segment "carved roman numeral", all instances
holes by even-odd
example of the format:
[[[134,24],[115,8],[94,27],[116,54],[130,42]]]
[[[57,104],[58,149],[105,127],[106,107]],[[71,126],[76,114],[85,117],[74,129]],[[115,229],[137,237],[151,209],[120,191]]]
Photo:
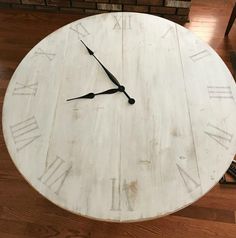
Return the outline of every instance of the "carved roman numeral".
[[[116,184],[116,178],[112,178],[112,196],[111,209],[109,210],[116,211],[121,211],[121,189],[119,180]],[[135,191],[132,191],[132,187],[130,187],[127,183],[125,179],[122,188],[122,192],[124,193],[126,200],[126,204],[125,202],[128,211],[133,211],[133,209],[131,199],[131,193]],[[133,187],[135,187],[134,185]]]
[[[127,30],[128,29],[132,29],[131,24],[131,16],[114,16],[115,23],[113,29],[115,30],[119,30],[123,29]]]
[[[215,141],[220,145],[227,150],[228,148],[227,144],[231,143],[232,139],[233,139],[233,135],[209,123],[207,125],[209,131],[205,131],[203,132],[209,136],[209,137]]]
[[[190,193],[196,189],[201,185],[196,181],[182,168],[177,164],[176,164],[179,171],[181,177],[189,193]]]
[[[64,160],[57,156],[56,159],[46,166],[45,170],[42,175],[38,178],[39,180],[40,181],[55,193],[58,195],[68,175],[71,170],[72,166],[71,164],[68,165]]]
[[[35,96],[37,92],[38,86],[38,82],[34,83],[26,84],[28,83],[22,83],[16,82],[16,87],[15,87],[12,95],[31,95]]]
[[[166,31],[166,32],[160,37],[164,39],[164,37],[165,39],[167,35],[170,34],[170,33],[173,29],[173,27],[169,27]]]
[[[78,37],[78,39],[80,39],[89,35],[90,34],[89,32],[82,23],[78,23],[75,25],[70,27],[71,30],[77,33]]]
[[[19,151],[29,145],[41,136],[39,133],[39,128],[36,120],[34,116],[33,116],[24,121],[18,123],[11,126],[10,127],[11,132],[13,139],[14,142],[17,147],[17,151]]]
[[[55,53],[50,53],[46,52],[40,48],[38,48],[38,49],[35,53],[36,56],[41,55],[45,56],[49,61],[52,61],[56,55]]]
[[[126,180],[124,180],[123,187],[123,189],[125,193],[127,207],[128,211],[133,211],[133,208],[131,202],[131,193],[135,191],[132,191],[132,187],[129,186],[129,184],[127,184]],[[136,188],[135,189],[136,191]]]
[[[203,50],[199,52],[190,56],[190,57],[192,60],[192,61],[196,62],[210,55],[210,52],[207,50]]]
[[[112,180],[112,198],[111,209],[109,210],[115,211],[119,211],[121,210],[120,197],[121,197],[120,190],[120,184],[119,182],[117,187],[116,184],[116,178],[114,178],[110,179]]]
[[[220,98],[229,99],[233,99],[233,97],[232,92],[230,87],[224,86],[208,86],[207,89],[208,89],[208,93],[210,98],[214,98],[214,99],[218,98],[222,99]]]

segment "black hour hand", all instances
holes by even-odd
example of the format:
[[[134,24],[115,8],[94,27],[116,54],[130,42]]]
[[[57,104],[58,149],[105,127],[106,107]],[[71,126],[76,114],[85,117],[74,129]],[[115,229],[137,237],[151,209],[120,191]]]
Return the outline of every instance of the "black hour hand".
[[[67,99],[67,101],[70,101],[78,99],[92,99],[96,96],[98,95],[109,94],[113,94],[118,92],[122,89],[118,88],[114,88],[116,89],[110,89],[102,92],[96,93],[89,93],[85,95],[78,97]]]

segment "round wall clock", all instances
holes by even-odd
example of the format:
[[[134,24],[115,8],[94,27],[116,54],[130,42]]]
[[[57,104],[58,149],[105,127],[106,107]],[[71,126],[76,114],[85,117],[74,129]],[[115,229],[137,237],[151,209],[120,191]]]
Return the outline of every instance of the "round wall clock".
[[[57,205],[76,214],[105,221],[137,221],[160,217],[176,211],[192,203],[202,196],[217,183],[229,166],[235,154],[236,142],[236,88],[230,72],[214,50],[197,38],[188,30],[170,21],[154,16],[135,13],[109,13],[88,17],[71,23],[52,33],[35,46],[26,56],[16,70],[11,80],[4,100],[3,117],[3,127],[5,140],[11,157],[19,171],[30,184],[45,197]]]

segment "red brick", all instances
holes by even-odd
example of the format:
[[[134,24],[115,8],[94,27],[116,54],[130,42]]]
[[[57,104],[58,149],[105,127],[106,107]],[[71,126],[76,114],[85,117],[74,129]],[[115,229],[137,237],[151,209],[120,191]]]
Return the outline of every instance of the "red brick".
[[[11,5],[7,3],[1,3],[0,1],[0,8],[10,8]]]
[[[67,7],[71,6],[70,5],[70,0],[47,0],[47,5],[50,6]]]
[[[12,6],[11,4],[12,8],[23,9],[33,9],[36,7],[34,5],[30,5],[20,4],[12,4]]]
[[[190,10],[189,8],[178,8],[177,10],[177,14],[180,15],[188,15]]]
[[[70,7],[66,8],[62,7],[61,6],[60,11],[70,13],[84,13],[84,9],[76,8],[72,8]]]
[[[164,14],[175,14],[176,12],[176,8],[166,7],[151,7],[150,11],[151,13]]]
[[[57,7],[49,6],[36,6],[34,7],[38,10],[47,11],[51,11],[49,12],[54,11],[52,12],[58,11],[58,8]]]
[[[172,7],[186,8],[190,8],[191,2],[192,1],[180,0],[165,0],[165,6]]]
[[[122,5],[120,4],[112,4],[98,3],[97,5],[97,9],[100,10],[115,11],[122,11]]]
[[[172,21],[179,23],[187,22],[188,20],[188,16],[173,15],[163,15],[163,17]]]
[[[148,12],[149,9],[148,6],[144,6],[130,5],[124,5],[123,11],[124,9],[124,11],[137,12],[145,12],[143,13]]]
[[[94,9],[85,9],[85,12],[91,14],[97,14],[101,13],[105,13],[108,11]]]
[[[136,0],[112,0],[109,2],[113,3],[126,4],[136,4]]]
[[[110,1],[108,0],[83,0],[86,2],[97,2],[100,3],[98,2],[107,3]]]
[[[159,6],[163,6],[163,2],[165,1],[162,0],[137,0],[137,4],[140,5],[152,5]]]
[[[72,6],[74,7],[83,8],[91,9],[96,8],[96,3],[92,2],[85,2],[73,0],[72,2]]]
[[[6,4],[9,3],[20,3],[20,0],[0,0],[0,3]]]
[[[45,5],[45,4],[44,0],[22,0],[22,4],[38,5]]]

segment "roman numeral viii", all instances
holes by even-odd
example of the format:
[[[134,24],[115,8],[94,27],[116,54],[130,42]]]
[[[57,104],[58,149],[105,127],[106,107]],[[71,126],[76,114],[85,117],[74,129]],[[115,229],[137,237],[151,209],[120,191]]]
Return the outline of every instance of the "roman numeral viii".
[[[18,123],[11,126],[10,125],[10,129],[12,136],[14,142],[17,147],[17,151],[20,151],[32,143],[41,136],[39,132],[39,128],[36,120],[34,116],[33,116],[24,121],[22,121]]]
[[[34,83],[26,84],[28,83],[22,83],[16,82],[16,85],[13,91],[13,94],[11,95],[31,95],[35,96],[37,92],[38,86],[38,82]]]
[[[215,141],[224,148],[227,149],[228,149],[228,144],[230,144],[233,138],[233,135],[229,133],[228,132],[208,123],[207,125],[208,129],[208,131],[205,131],[205,135],[206,134],[212,139]]]
[[[65,181],[68,176],[70,171],[71,171],[72,165],[65,162],[64,160],[57,156],[51,163],[47,165],[42,175],[38,178],[40,182],[41,182],[51,190],[58,195]]]

